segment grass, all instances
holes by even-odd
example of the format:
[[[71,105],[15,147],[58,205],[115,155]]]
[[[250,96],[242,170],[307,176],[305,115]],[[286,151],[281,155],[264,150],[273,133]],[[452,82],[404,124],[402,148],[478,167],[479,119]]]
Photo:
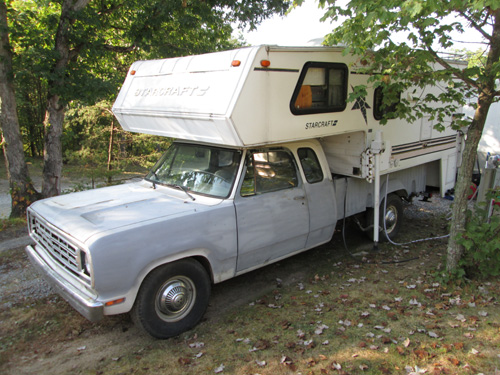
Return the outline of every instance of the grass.
[[[5,230],[12,229],[16,229],[20,227],[25,227],[26,225],[26,219],[24,218],[8,218],[6,219],[0,219],[0,232]]]
[[[147,363],[147,371],[140,366],[135,355],[126,356],[118,363],[109,364],[105,372],[112,374],[124,373],[134,369],[133,373],[146,373],[151,370],[158,371],[168,364],[168,374],[199,373],[213,373],[224,364],[224,373],[237,374],[265,373],[269,374],[306,373],[315,374],[341,373],[390,374],[405,373],[407,368],[424,368],[433,373],[493,373],[498,364],[499,339],[498,335],[499,319],[497,308],[488,295],[498,291],[498,284],[488,284],[481,295],[477,283],[451,289],[435,282],[429,285],[426,277],[419,272],[413,277],[398,279],[387,276],[395,266],[358,265],[350,262],[336,265],[330,264],[317,269],[318,273],[309,275],[309,279],[299,286],[282,287],[252,303],[228,314],[219,325],[203,324],[188,336],[154,346],[140,356],[140,363]]]
[[[93,374],[147,374],[151,373],[192,374],[220,373],[231,374],[404,374],[421,370],[433,374],[494,374],[500,366],[500,312],[497,305],[500,287],[498,280],[484,282],[472,281],[448,285],[436,278],[434,272],[445,250],[444,243],[425,243],[398,250],[387,244],[382,245],[379,253],[366,255],[364,262],[354,259],[330,244],[269,267],[259,272],[285,272],[298,264],[304,264],[304,273],[300,281],[285,285],[276,280],[267,293],[199,324],[195,329],[178,337],[163,341],[137,336],[137,332],[126,316],[106,318],[102,324],[92,324],[81,317],[56,296],[35,302],[29,301],[0,311],[1,331],[1,365],[11,369],[16,369],[17,359],[39,348],[40,357],[49,358],[52,354],[46,346],[59,342],[85,344],[84,336],[107,340],[109,332],[119,330],[118,337],[137,342],[131,347],[123,347],[118,356],[112,358],[103,352],[95,363],[88,363],[72,373]],[[403,263],[383,263],[383,260],[399,258],[404,260],[419,258]],[[256,272],[244,276],[250,289]],[[46,373],[60,373],[55,366]]]

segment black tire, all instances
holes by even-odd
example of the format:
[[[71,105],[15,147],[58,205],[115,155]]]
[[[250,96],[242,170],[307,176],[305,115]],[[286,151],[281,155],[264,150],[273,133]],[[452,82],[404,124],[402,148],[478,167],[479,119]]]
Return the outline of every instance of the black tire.
[[[403,219],[403,205],[400,197],[395,194],[389,194],[387,197],[386,216],[385,214],[387,234],[391,240],[395,239],[402,225]],[[381,229],[379,233],[379,242],[387,242],[388,239],[384,230],[384,222],[382,221],[384,217],[384,200],[381,201],[380,208],[380,213],[379,224]],[[373,240],[374,209],[369,209],[367,212],[367,224],[371,229],[366,232],[371,240]]]
[[[131,312],[132,321],[141,329],[155,338],[164,339],[178,335],[194,327],[201,319],[208,305],[210,294],[210,279],[204,267],[197,261],[193,259],[186,259],[167,264],[154,270],[144,279]]]

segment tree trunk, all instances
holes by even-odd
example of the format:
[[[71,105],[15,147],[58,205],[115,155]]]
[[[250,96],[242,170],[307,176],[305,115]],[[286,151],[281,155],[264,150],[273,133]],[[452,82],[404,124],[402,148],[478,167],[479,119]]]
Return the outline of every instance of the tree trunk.
[[[75,20],[76,13],[83,9],[91,0],[63,0],[61,7],[61,14],[55,38],[55,50],[57,58],[52,69],[52,78],[48,83],[48,103],[44,126],[45,126],[44,165],[43,174],[42,193],[44,197],[56,196],[60,193],[62,170],[62,149],[61,140],[65,111],[60,95],[65,83],[66,68],[71,59],[76,57],[78,53],[77,49],[71,49],[70,38],[70,29]]]
[[[474,118],[467,132],[464,150],[462,157],[462,163],[458,171],[457,182],[455,189],[455,196],[452,211],[452,216],[450,230],[450,236],[447,247],[447,271],[451,272],[459,267],[459,263],[464,253],[465,248],[457,242],[458,236],[465,231],[467,207],[467,193],[471,185],[473,169],[477,154],[477,150],[484,126],[487,113],[493,99],[492,97],[479,100],[479,105],[475,113]]]
[[[457,182],[455,190],[455,198],[453,207],[449,241],[447,247],[447,271],[451,272],[459,267],[459,262],[463,255],[465,250],[457,241],[458,236],[465,231],[466,222],[467,200],[467,191],[472,180],[472,173],[478,146],[483,130],[489,108],[497,94],[495,90],[495,73],[493,69],[494,64],[500,60],[500,8],[493,12],[493,31],[485,69],[487,77],[481,84],[481,90],[478,100],[478,106],[475,112],[474,118],[468,130],[461,166],[458,173]]]
[[[28,169],[25,161],[23,145],[19,127],[13,82],[12,61],[8,31],[7,14],[6,4],[4,0],[0,0],[0,99],[1,103],[0,116],[0,122],[2,133],[2,144],[6,163],[12,201],[10,217],[21,217],[25,215],[26,208],[33,200],[37,199],[38,195],[30,181]]]
[[[60,193],[62,170],[62,149],[61,138],[63,130],[64,113],[64,109],[59,103],[59,98],[56,94],[48,99],[48,106],[45,125],[44,162],[42,186],[42,193],[44,197],[56,196]]]

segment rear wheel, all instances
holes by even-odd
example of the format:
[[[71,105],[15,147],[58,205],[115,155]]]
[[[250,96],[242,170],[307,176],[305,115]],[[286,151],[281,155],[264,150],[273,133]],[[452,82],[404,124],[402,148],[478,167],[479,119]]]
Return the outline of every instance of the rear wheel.
[[[210,290],[210,279],[204,267],[194,259],[185,259],[159,267],[151,272],[145,279],[142,284],[131,312],[132,319],[137,326],[155,338],[164,339],[178,335],[194,327],[201,319],[208,305]]]
[[[403,207],[401,199],[397,194],[389,194],[387,197],[386,211],[384,216],[384,201],[383,199],[380,205],[380,214],[379,225],[381,229],[379,233],[379,242],[384,242],[388,241],[387,235],[392,240],[394,240],[398,233],[401,227],[403,219]],[[374,210],[370,208],[367,212],[367,224],[373,228],[374,220]],[[366,232],[373,241],[373,229]],[[384,220],[385,220],[385,231],[384,228]]]

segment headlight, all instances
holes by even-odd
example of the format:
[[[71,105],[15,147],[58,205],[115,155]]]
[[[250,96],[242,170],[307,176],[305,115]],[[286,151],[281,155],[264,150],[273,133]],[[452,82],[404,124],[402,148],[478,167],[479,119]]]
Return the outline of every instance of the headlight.
[[[81,259],[81,268],[84,274],[90,277],[91,275],[91,265],[90,256],[85,251],[81,251],[80,253]]]

